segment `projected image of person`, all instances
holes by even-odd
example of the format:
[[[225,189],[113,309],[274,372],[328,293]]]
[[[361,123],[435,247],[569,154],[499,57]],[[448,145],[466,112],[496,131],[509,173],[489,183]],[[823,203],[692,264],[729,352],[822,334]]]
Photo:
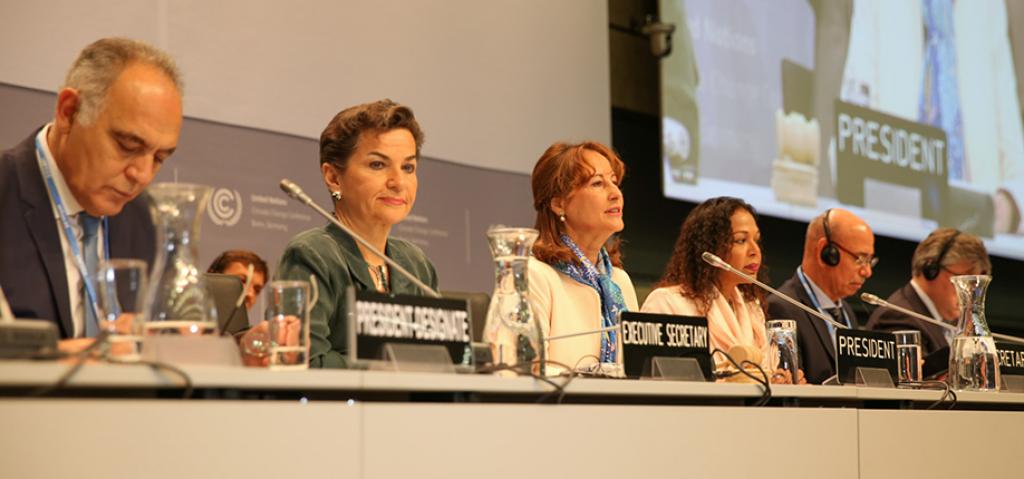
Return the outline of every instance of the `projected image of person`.
[[[619,239],[614,235],[623,229],[623,196],[619,186],[625,171],[624,164],[610,148],[594,141],[575,144],[556,143],[546,150],[533,169],[531,180],[538,237],[528,267],[531,308],[546,337],[593,331],[616,325],[618,312],[638,310],[635,291],[629,276],[622,268]],[[622,364],[621,339],[614,330],[554,340],[547,342],[547,358],[570,367],[589,369],[600,363]],[[559,367],[550,367],[548,371],[558,371]]]
[[[854,3],[851,35],[840,100],[941,129],[946,133],[946,150],[950,191],[962,201],[972,201],[972,192],[982,192],[976,207],[967,208],[969,217],[947,217],[941,222],[960,225],[984,234],[1024,232],[1020,219],[1021,203],[1024,198],[1024,132],[1008,27],[1007,7],[1003,0],[983,0],[975,2],[955,2],[951,0],[925,0],[921,2],[887,2],[876,0],[859,0]],[[978,210],[992,209],[991,217],[975,218]]]
[[[728,352],[735,345],[748,345],[762,351],[767,345],[763,291],[737,275],[714,267],[702,260],[703,252],[712,252],[736,268],[767,282],[767,275],[762,265],[761,235],[758,227],[754,208],[741,199],[729,197],[719,197],[710,199],[696,206],[684,220],[671,257],[658,287],[646,299],[642,308],[644,312],[707,317],[711,348]],[[788,371],[780,370],[772,378],[773,382],[792,383]],[[728,364],[725,357],[715,354],[716,367],[724,367]]]
[[[391,228],[409,214],[416,200],[418,159],[424,136],[410,108],[388,100],[381,100],[344,109],[330,121],[320,137],[320,170],[334,205],[334,215],[343,223],[432,288],[437,288],[437,275],[434,267],[421,249],[410,243],[390,236]],[[312,367],[338,368],[347,366],[346,313],[343,300],[347,287],[400,294],[422,295],[422,291],[405,278],[390,272],[383,259],[373,254],[336,226],[329,224],[300,233],[293,238],[282,255],[276,278],[307,281],[312,275],[317,282],[320,297],[310,312],[310,363]]]
[[[663,145],[663,155],[669,166],[671,180],[677,183],[693,184],[697,181],[700,153],[700,131],[699,110],[696,91],[699,83],[699,74],[697,62],[693,47],[693,38],[688,25],[685,7],[681,1],[661,2],[660,18],[665,22],[675,25],[676,29],[672,35],[671,55],[661,60],[664,82],[662,103],[663,119],[662,127]]]
[[[889,302],[955,326],[959,315],[960,304],[954,286],[950,280],[951,276],[986,274],[991,273],[991,263],[983,242],[979,237],[950,228],[940,228],[932,233],[916,247],[911,262],[912,279],[888,297]],[[866,329],[889,331],[913,329],[920,331],[922,352],[927,355],[949,345],[954,332],[889,308],[879,307],[871,315]]]

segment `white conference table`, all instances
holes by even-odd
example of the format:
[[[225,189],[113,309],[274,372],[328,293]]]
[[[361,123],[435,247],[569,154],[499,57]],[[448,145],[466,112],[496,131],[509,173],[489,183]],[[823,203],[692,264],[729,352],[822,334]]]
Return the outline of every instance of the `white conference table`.
[[[940,397],[940,392],[836,386],[774,386],[772,407],[746,407],[762,395],[758,385],[576,378],[566,388],[564,405],[532,403],[553,388],[532,378],[369,371],[269,371],[258,369],[202,366],[183,366],[193,382],[196,400],[173,399],[180,391],[180,379],[144,366],[99,364],[84,367],[69,383],[68,398],[19,398],[27,388],[53,383],[67,367],[51,362],[0,362],[0,469],[5,477],[346,477],[358,478],[430,477],[806,477],[855,478],[904,477],[1022,477],[1024,469],[1015,459],[1017,432],[1024,428],[1024,393],[959,393],[957,411],[919,410]]]

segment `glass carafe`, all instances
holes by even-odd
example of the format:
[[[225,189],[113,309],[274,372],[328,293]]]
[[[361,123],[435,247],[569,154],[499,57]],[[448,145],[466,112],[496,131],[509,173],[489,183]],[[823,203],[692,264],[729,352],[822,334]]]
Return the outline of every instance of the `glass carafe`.
[[[978,391],[998,391],[1000,378],[997,349],[984,315],[984,305],[987,288],[991,280],[991,275],[963,275],[950,278],[958,294],[961,309],[957,332],[950,345],[950,362],[947,382],[955,390]]]
[[[484,336],[491,349],[495,366],[508,366],[520,372],[534,371],[544,375],[544,348],[542,333],[530,309],[527,268],[533,244],[538,236],[538,230],[527,228],[492,227],[487,232],[490,249],[495,261],[495,287],[488,310]]]
[[[202,185],[175,183],[159,183],[149,187],[148,192],[152,199],[151,212],[157,231],[157,250],[146,303],[148,307],[144,330],[145,334],[194,335],[217,334],[217,314],[213,300],[206,287],[202,270],[197,267],[198,257],[198,241],[202,215],[212,188]]]

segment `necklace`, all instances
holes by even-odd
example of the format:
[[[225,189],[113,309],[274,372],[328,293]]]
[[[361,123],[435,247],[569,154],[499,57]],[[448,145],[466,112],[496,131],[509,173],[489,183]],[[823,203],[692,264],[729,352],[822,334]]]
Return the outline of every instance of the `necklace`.
[[[375,288],[378,292],[382,292],[386,293],[390,292],[389,283],[389,271],[386,264],[380,264],[382,265],[375,266],[369,265],[368,267],[375,284]]]

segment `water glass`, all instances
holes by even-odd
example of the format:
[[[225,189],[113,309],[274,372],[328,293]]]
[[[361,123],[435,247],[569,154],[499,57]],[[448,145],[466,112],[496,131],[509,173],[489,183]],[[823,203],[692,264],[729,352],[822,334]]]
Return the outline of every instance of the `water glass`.
[[[269,368],[275,370],[308,369],[310,340],[309,333],[310,285],[304,281],[273,281],[264,288],[267,301],[266,315],[268,324]]]
[[[100,313],[97,319],[100,331],[108,331],[107,354],[110,359],[121,361],[138,361],[143,320],[144,302],[148,280],[146,262],[134,259],[111,259],[100,263],[97,270],[97,279],[96,283]]]
[[[921,364],[922,360],[920,331],[914,330],[893,331],[897,349],[898,371],[898,379],[900,383],[911,382],[920,382],[922,379],[922,373]]]
[[[792,320],[782,319],[766,321],[767,343],[767,352],[764,358],[765,371],[771,374],[781,369],[787,371],[793,383],[798,383],[798,370],[800,369],[796,322]]]

